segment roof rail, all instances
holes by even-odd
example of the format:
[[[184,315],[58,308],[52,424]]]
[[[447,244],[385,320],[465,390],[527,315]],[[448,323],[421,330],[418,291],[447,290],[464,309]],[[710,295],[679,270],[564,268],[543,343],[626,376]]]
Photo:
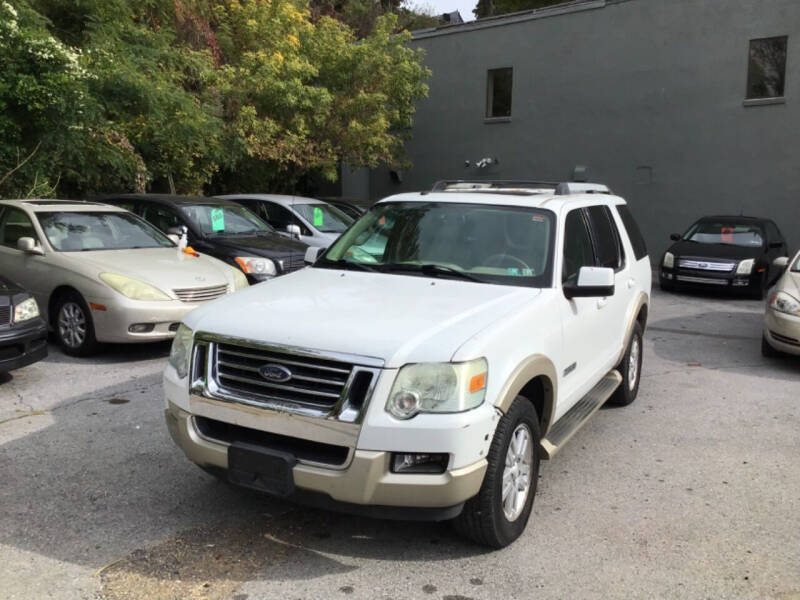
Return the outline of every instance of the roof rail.
[[[611,194],[610,190],[606,185],[593,183],[577,182],[564,182],[521,180],[439,180],[433,186],[431,192],[472,192],[499,193],[525,195],[548,193],[559,195],[565,195],[585,193],[596,193]]]

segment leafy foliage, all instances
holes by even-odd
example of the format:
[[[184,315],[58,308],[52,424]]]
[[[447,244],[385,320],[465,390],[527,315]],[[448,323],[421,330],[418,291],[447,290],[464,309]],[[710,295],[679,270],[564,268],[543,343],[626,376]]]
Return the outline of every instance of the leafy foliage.
[[[364,38],[342,21],[318,14],[313,19],[306,0],[28,0],[0,0],[0,109],[0,195],[11,196],[44,194],[83,195],[104,191],[153,189],[195,192],[205,189],[290,189],[298,179],[317,172],[332,180],[341,161],[354,165],[402,164],[402,142],[410,127],[415,101],[427,93],[421,53],[407,48],[408,34],[394,35],[399,26],[395,14],[380,15]]]

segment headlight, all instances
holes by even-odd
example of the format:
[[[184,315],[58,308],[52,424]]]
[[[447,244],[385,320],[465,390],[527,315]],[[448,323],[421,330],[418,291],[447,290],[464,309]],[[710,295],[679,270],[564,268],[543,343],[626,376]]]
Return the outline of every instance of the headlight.
[[[169,364],[173,366],[181,379],[187,376],[189,369],[189,364],[191,356],[192,344],[192,330],[181,322],[173,340],[170,352]]]
[[[14,322],[19,323],[39,316],[39,311],[38,306],[34,298],[30,297],[15,306],[14,313]]]
[[[277,272],[276,270],[275,263],[271,259],[260,257],[235,257],[235,261],[244,273],[252,275],[275,276]]]
[[[800,316],[800,301],[789,294],[785,292],[780,291],[772,295],[769,302],[769,307],[774,310],[780,312],[797,316]]]
[[[156,287],[141,281],[121,275],[112,273],[103,273],[98,277],[113,289],[131,299],[147,301],[167,301],[171,299],[170,297]]]
[[[747,259],[739,262],[736,271],[736,275],[749,275],[754,267],[755,259]]]
[[[488,370],[486,359],[482,358],[462,363],[424,363],[407,365],[401,368],[395,380],[385,409],[397,419],[408,419],[421,412],[453,413],[466,411],[479,406],[485,399]]]
[[[249,286],[248,280],[241,270],[231,267],[233,273],[234,283],[234,291],[238,291],[245,288]]]
[[[666,268],[670,268],[670,269],[674,267],[674,256],[671,252],[666,252],[664,256],[663,262],[663,266]]]

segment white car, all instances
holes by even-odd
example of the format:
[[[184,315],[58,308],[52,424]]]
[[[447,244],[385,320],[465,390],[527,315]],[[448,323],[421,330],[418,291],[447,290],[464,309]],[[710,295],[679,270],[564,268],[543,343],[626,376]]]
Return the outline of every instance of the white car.
[[[520,536],[530,516],[541,458],[551,458],[605,401],[630,404],[638,393],[642,361],[642,342],[651,291],[651,268],[644,242],[623,199],[597,184],[441,183],[430,192],[395,195],[376,204],[308,268],[262,284],[190,314],[179,329],[164,376],[166,419],[171,435],[191,461],[237,484],[332,508],[391,518],[454,519],[458,530],[479,543],[501,548]],[[310,262],[318,249],[308,248]]]
[[[286,233],[311,246],[325,248],[329,246],[354,222],[353,218],[337,208],[321,200],[298,196],[270,194],[239,194],[219,197],[240,203],[254,212],[280,232]]]
[[[762,355],[769,357],[777,356],[783,353],[796,355],[800,355],[800,251],[793,258],[781,257],[774,260],[773,265],[784,269],[784,273],[769,292],[764,319],[764,327],[762,343]]]
[[[183,252],[171,239],[128,211],[108,205],[57,200],[0,200],[0,272],[30,290],[66,353],[83,356],[94,351],[98,342],[145,342],[172,339],[180,322],[190,311],[208,301],[248,286],[242,273],[214,258]]]

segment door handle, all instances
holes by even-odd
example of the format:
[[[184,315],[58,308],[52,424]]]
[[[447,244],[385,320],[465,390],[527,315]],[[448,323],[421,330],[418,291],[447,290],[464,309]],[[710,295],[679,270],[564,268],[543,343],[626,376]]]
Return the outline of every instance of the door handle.
[[[630,289],[634,287],[635,283],[635,279],[633,278],[629,278],[626,284],[628,289]]]
[[[604,307],[607,303],[608,301],[607,297],[603,297],[605,298],[598,299],[597,302],[597,308],[600,309]]]

